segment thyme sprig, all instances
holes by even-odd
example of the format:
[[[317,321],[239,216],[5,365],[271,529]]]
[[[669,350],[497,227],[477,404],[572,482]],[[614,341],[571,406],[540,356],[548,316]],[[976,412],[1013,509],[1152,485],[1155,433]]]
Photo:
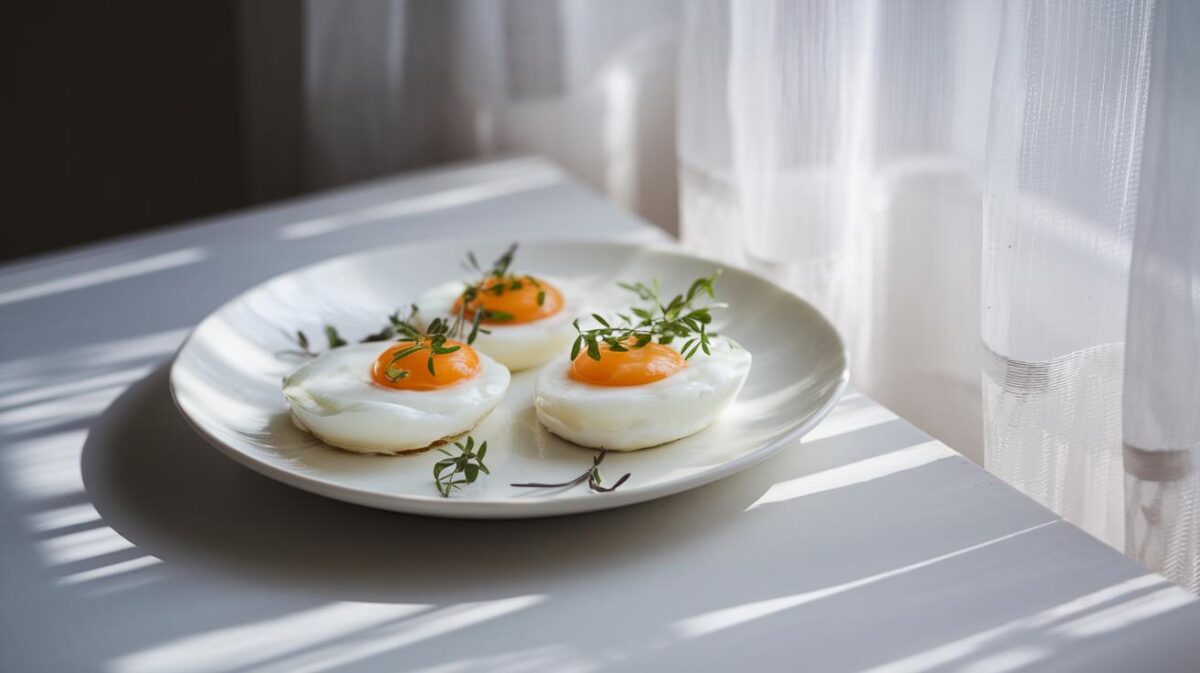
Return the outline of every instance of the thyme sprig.
[[[602,478],[599,467],[607,454],[607,449],[600,449],[599,453],[593,458],[592,466],[582,474],[575,478],[566,482],[558,483],[514,483],[509,485],[519,488],[554,488],[571,487],[587,481],[590,490],[601,493],[614,491],[626,482],[630,477],[632,473],[627,473],[621,477],[611,486],[607,487],[602,485]]]
[[[449,354],[461,350],[459,345],[446,346],[446,342],[450,338],[451,324],[441,318],[436,318],[422,330],[416,319],[418,308],[413,304],[408,319],[400,319],[398,312],[389,316],[389,325],[402,341],[408,341],[410,345],[395,351],[383,376],[394,382],[406,378],[409,374],[409,370],[397,367],[396,363],[407,356],[423,351],[429,351],[426,365],[430,375],[436,375],[435,364],[435,356]],[[475,336],[473,332],[468,341],[473,341]]]
[[[487,450],[487,441],[482,442],[476,451],[473,437],[467,436],[466,443],[454,442],[454,446],[459,450],[458,456],[442,448],[437,449],[449,457],[438,461],[434,466],[433,473],[436,487],[443,497],[449,497],[451,491],[464,485],[474,483],[480,474],[491,474],[484,462]]]
[[[314,357],[318,354],[311,350],[310,343],[308,338],[303,331],[297,330],[294,335],[284,332],[285,336],[295,344],[297,348],[296,350],[283,350],[276,352],[276,356],[280,357],[285,355],[307,357]]]
[[[276,356],[296,356],[308,358],[316,357],[319,353],[313,350],[309,337],[302,330],[297,330],[294,335],[284,332],[285,336],[296,345],[296,349],[276,351]],[[339,347],[347,343],[340,335],[335,327],[327,324],[323,327],[330,349]]]
[[[447,346],[446,342],[456,327],[451,323],[441,318],[434,319],[425,327],[418,318],[418,308],[413,304],[407,317],[401,318],[398,311],[388,316],[388,323],[378,331],[362,338],[358,343],[380,342],[395,339],[401,341],[412,341],[411,345],[394,353],[384,376],[394,381],[408,377],[409,371],[394,366],[397,361],[413,353],[428,350],[429,354],[426,365],[432,376],[436,374],[434,356],[448,354],[459,350],[460,346]],[[280,352],[286,354],[316,357],[319,353],[312,351],[310,340],[303,331],[297,331],[293,339],[299,350]],[[348,345],[335,326],[327,324],[323,327],[330,350]],[[479,332],[487,332],[479,326],[479,320],[474,320],[467,340],[468,344],[472,343]]]
[[[417,307],[413,305],[407,318],[401,318],[398,311],[388,317],[388,322],[378,331],[363,337],[358,343],[380,342],[394,340],[412,340],[421,346],[414,351],[404,350],[392,361],[426,348],[432,352],[427,365],[433,373],[433,355],[454,352],[458,347],[445,347],[444,342],[451,338],[463,340],[470,346],[480,333],[491,333],[480,324],[485,320],[492,322],[505,322],[515,319],[511,313],[472,306],[483,292],[498,296],[505,292],[523,289],[527,283],[538,289],[537,302],[540,307],[545,301],[545,290],[537,279],[528,275],[516,275],[509,273],[518,246],[514,242],[485,270],[472,251],[467,253],[467,267],[481,274],[476,281],[465,283],[459,302],[459,311],[449,319],[435,319],[423,330],[417,316]],[[278,355],[296,355],[314,358],[318,353],[312,350],[310,340],[303,331],[297,331],[294,337],[287,335],[297,345],[297,350],[281,351]],[[350,344],[334,325],[326,324],[322,327],[330,350]]]
[[[532,276],[511,274],[510,270],[518,247],[517,243],[512,243],[486,270],[479,262],[473,252],[468,252],[466,258],[466,267],[480,275],[475,281],[466,283],[457,303],[459,307],[451,333],[459,337],[470,323],[472,336],[480,331],[487,333],[489,331],[480,329],[479,325],[482,320],[493,322],[505,322],[513,320],[515,316],[508,312],[486,309],[475,305],[484,293],[500,297],[504,292],[522,290],[527,283],[538,289],[537,302],[539,306],[544,304],[546,294],[540,282]],[[468,313],[473,313],[473,319],[467,320]],[[468,344],[474,337],[468,336]]]
[[[661,286],[657,279],[649,285],[642,283],[619,283],[620,287],[635,293],[641,301],[647,303],[650,307],[634,306],[629,309],[632,316],[618,312],[619,323],[613,324],[597,313],[592,316],[601,327],[587,330],[581,329],[578,319],[573,323],[578,333],[569,356],[573,360],[585,349],[589,358],[599,361],[601,357],[600,344],[605,343],[611,351],[621,352],[644,347],[654,341],[666,345],[678,338],[687,339],[679,351],[688,360],[699,351],[710,354],[710,339],[717,334],[707,331],[712,319],[710,311],[726,307],[722,302],[699,307],[694,303],[704,296],[715,300],[714,284],[721,274],[719,269],[710,276],[695,279],[685,294],[679,294],[664,302]]]
[[[277,354],[301,355],[307,357],[315,357],[320,354],[312,349],[309,337],[302,330],[297,330],[294,336],[287,335],[296,345],[299,350],[283,351]],[[343,337],[335,326],[330,324],[325,324],[322,328],[327,340],[328,349],[335,349],[349,344],[348,340]],[[395,337],[396,331],[392,323],[388,323],[378,332],[370,334],[359,340],[359,343],[377,342],[390,340]]]

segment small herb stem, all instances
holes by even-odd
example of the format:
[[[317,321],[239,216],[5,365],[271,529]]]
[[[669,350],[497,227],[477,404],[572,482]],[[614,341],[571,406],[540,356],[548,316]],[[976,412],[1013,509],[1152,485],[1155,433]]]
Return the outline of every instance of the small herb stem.
[[[620,478],[610,487],[601,487],[601,478],[599,467],[607,454],[607,449],[602,448],[594,458],[592,464],[584,473],[569,481],[555,484],[549,483],[514,483],[509,486],[520,488],[567,488],[575,486],[586,481],[593,492],[605,493],[614,491],[627,481],[632,474],[627,473]]]

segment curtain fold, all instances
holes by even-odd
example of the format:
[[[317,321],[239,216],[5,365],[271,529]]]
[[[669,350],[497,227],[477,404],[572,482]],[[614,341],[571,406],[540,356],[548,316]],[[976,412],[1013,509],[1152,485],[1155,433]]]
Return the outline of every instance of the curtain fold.
[[[1200,45],[1196,32],[1200,27],[1200,3],[1169,1],[1159,3],[1152,55],[1153,67],[1143,148],[1142,177],[1130,275],[1124,386],[1125,547],[1128,554],[1194,591],[1200,591],[1200,387],[1200,189]]]
[[[855,384],[973,458],[982,460],[978,370],[979,256],[983,161],[991,77],[999,31],[999,1],[981,3],[853,0],[732,2],[709,0],[689,3],[680,74],[678,153],[682,242],[693,251],[755,268],[815,303],[834,319],[849,342]]]
[[[985,442],[986,467],[1054,511],[1114,546],[1123,546],[1121,403],[1127,293],[1150,62],[1152,2],[1072,0],[1055,3],[1008,1],[996,75],[988,149],[988,191],[984,213],[983,313]]]
[[[1195,591],[1200,535],[1197,459],[1200,437],[1200,259],[1200,195],[1199,17],[1194,3],[1141,0],[1008,1],[1001,3],[765,0],[751,3],[710,0],[689,5],[681,66],[678,151],[683,243],[695,251],[760,270],[813,301],[835,320],[848,339],[855,383],[1063,517]]]

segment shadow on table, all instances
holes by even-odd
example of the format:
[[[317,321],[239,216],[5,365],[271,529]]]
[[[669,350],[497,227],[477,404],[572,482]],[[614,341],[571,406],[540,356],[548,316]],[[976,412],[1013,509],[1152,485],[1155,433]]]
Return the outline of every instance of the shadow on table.
[[[847,398],[804,451],[786,451],[753,469],[684,494],[608,512],[541,520],[467,521],[416,517],[344,504],[282,485],[238,465],[199,439],[172,405],[164,365],[134,385],[96,420],[82,453],[86,492],[107,525],[173,571],[168,581],[190,583],[185,567],[245,586],[287,588],[287,592],[224,592],[221,604],[191,606],[181,623],[159,620],[164,605],[151,584],[113,604],[144,626],[112,661],[120,671],[176,670],[186,660],[196,669],[242,670],[250,663],[270,664],[266,670],[328,670],[360,662],[370,669],[395,664],[473,671],[575,668],[618,670],[735,669],[778,670],[800,659],[815,670],[957,670],[969,665],[1054,665],[1064,670],[1088,670],[1132,644],[1163,655],[1149,668],[1183,670],[1168,660],[1195,647],[1158,648],[1191,622],[1170,619],[1170,612],[1198,607],[1132,563],[1077,564],[1067,546],[1100,545],[1061,522],[897,420],[866,417],[878,410],[866,398]],[[450,636],[487,621],[471,638]],[[520,610],[521,619],[499,618]]]
[[[106,523],[144,551],[167,561],[208,570],[223,569],[260,581],[294,586],[348,600],[401,601],[446,600],[448,596],[476,600],[529,593],[557,575],[586,574],[592,568],[654,554],[724,526],[770,487],[769,472],[749,472],[730,478],[723,489],[704,489],[651,503],[575,517],[502,521],[451,520],[406,515],[342,503],[283,485],[236,464],[206,443],[187,424],[172,403],[168,387],[168,367],[164,366],[133,386],[95,422],[82,455],[82,470],[88,493]]]

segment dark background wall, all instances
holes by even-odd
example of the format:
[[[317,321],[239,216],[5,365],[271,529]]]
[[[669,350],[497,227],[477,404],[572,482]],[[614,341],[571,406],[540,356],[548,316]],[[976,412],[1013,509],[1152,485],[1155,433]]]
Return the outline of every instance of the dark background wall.
[[[627,0],[613,11],[610,2],[575,4],[551,0],[477,2],[442,0],[71,0],[41,2],[17,0],[0,6],[0,127],[4,133],[0,180],[0,260],[9,260],[443,162],[497,154],[536,153],[551,158],[618,203],[672,230],[676,218],[673,132],[676,35],[681,16],[674,1]],[[614,72],[632,83],[620,101],[609,83]],[[589,23],[588,39],[567,40],[584,21]]]
[[[3,178],[0,185],[0,224],[4,232],[0,259],[9,259],[247,205],[248,199],[245,170],[236,1],[222,0],[153,2],[124,0],[120,2],[5,2],[0,36],[5,82],[0,115],[4,131]]]

